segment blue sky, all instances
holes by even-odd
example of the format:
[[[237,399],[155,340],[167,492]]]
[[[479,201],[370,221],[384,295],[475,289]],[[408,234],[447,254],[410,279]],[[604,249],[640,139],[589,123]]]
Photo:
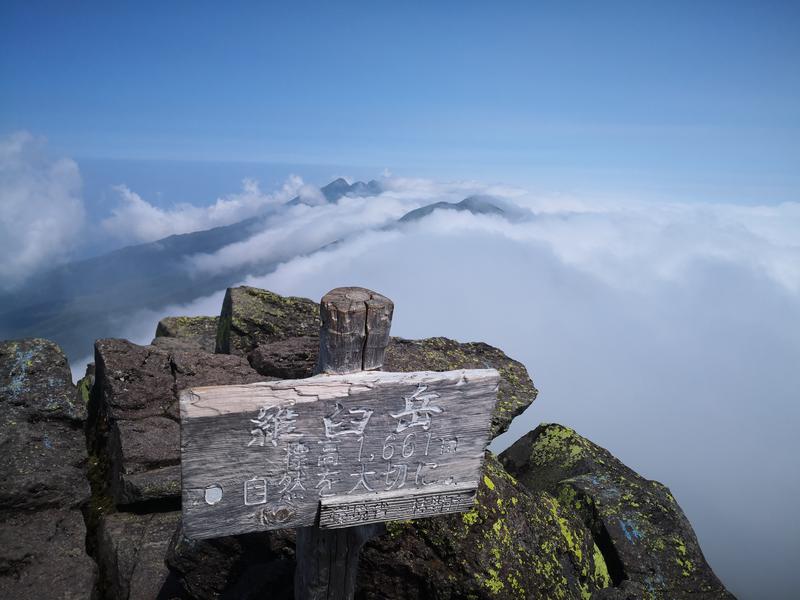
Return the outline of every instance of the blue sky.
[[[800,4],[771,2],[560,3],[556,5],[467,3],[238,3],[235,8],[214,3],[73,3],[5,2],[0,10],[0,133],[23,129],[48,138],[51,151],[75,158],[171,159],[213,161],[263,161],[296,164],[330,164],[439,177],[463,177],[519,183],[552,191],[632,194],[663,199],[774,203],[799,198],[800,184]]]

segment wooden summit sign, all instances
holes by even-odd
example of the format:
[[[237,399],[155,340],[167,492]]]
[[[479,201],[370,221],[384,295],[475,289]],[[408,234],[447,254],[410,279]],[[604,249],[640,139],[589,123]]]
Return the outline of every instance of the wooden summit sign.
[[[315,377],[297,380],[283,380],[243,385],[192,388],[182,392],[180,400],[183,531],[188,538],[205,538],[284,528],[296,528],[295,600],[350,600],[354,595],[360,547],[371,537],[382,532],[384,521],[419,518],[468,510],[474,503],[500,377],[494,369],[399,373],[381,372],[394,307],[390,299],[364,288],[337,288],[324,296],[320,305],[320,354]]]
[[[183,516],[185,534],[192,538],[215,537],[269,529],[305,527],[317,524],[322,528],[338,528],[390,520],[411,519],[468,510],[472,504],[478,484],[499,377],[494,369],[441,372],[390,373],[365,371],[346,375],[319,375],[308,379],[275,381],[245,385],[197,388],[185,391],[181,397]]]

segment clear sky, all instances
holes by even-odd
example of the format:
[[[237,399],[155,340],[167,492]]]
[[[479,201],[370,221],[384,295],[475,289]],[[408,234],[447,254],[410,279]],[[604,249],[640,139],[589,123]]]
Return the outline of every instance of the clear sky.
[[[52,151],[76,158],[110,158],[259,161],[366,166],[414,175],[464,177],[541,185],[551,190],[593,189],[599,192],[634,190],[663,198],[744,202],[775,202],[800,198],[800,2],[561,2],[557,3],[379,2],[130,3],[5,1],[0,8],[0,134],[22,129],[47,137]]]

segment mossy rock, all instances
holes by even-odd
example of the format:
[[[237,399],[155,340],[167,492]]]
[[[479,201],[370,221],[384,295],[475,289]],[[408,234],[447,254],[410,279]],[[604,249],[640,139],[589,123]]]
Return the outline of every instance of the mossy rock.
[[[462,343],[442,337],[435,337],[419,340],[410,340],[399,338],[392,338],[386,350],[383,370],[388,371],[404,372],[425,370],[440,371],[459,369],[488,368],[496,368],[501,376],[496,406],[492,418],[490,437],[495,437],[508,429],[512,420],[526,409],[535,399],[538,393],[524,365],[512,359],[500,350],[485,343]]]
[[[159,321],[156,330],[154,342],[158,344],[158,338],[172,338],[186,342],[191,346],[213,353],[215,348],[219,317],[199,316],[189,317],[181,316],[179,317],[165,317]]]
[[[579,435],[575,431],[557,424],[543,424],[524,436],[503,453],[500,458],[505,467],[531,491],[551,493],[585,523],[605,557],[614,584],[629,580],[641,585],[645,598],[668,600],[683,598],[703,599],[732,598],[707,563],[691,525],[667,487],[658,482],[645,479],[623,464],[606,450]]]
[[[227,289],[217,329],[215,349],[217,353],[245,356],[259,345],[288,338],[305,336],[318,337],[320,325],[318,303],[305,298],[284,297],[269,291],[251,287],[244,286]]]
[[[216,340],[216,352],[246,356],[254,368],[266,376],[301,378],[311,376],[317,358],[320,322],[318,304],[310,299],[282,296],[266,290],[243,286],[227,290],[218,324]],[[401,372],[426,370],[439,371],[478,368],[496,368],[501,376],[497,402],[492,419],[490,436],[495,437],[508,429],[512,420],[526,409],[535,399],[538,393],[524,365],[508,356],[500,350],[484,343],[462,343],[442,337],[414,340],[392,337],[386,351],[382,370]]]
[[[357,598],[435,598],[443,600],[468,598],[481,599],[560,599],[585,598],[611,584],[603,556],[596,547],[589,532],[569,508],[562,507],[559,501],[547,492],[528,492],[491,455],[487,455],[484,471],[474,508],[467,513],[412,521],[389,523],[387,534],[370,542],[362,552]]]

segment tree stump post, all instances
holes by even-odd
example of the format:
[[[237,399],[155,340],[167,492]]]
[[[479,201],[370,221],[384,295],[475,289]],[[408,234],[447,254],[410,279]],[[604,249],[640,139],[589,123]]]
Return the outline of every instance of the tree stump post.
[[[391,300],[380,294],[359,287],[345,287],[332,290],[323,296],[320,305],[321,326],[319,359],[316,370],[318,374],[343,374],[366,370],[378,370],[382,367],[384,354],[388,341],[394,305]],[[360,548],[371,538],[385,531],[385,525],[378,524],[337,529],[322,529],[317,526],[296,529],[296,547],[295,600],[351,600],[354,596]]]

